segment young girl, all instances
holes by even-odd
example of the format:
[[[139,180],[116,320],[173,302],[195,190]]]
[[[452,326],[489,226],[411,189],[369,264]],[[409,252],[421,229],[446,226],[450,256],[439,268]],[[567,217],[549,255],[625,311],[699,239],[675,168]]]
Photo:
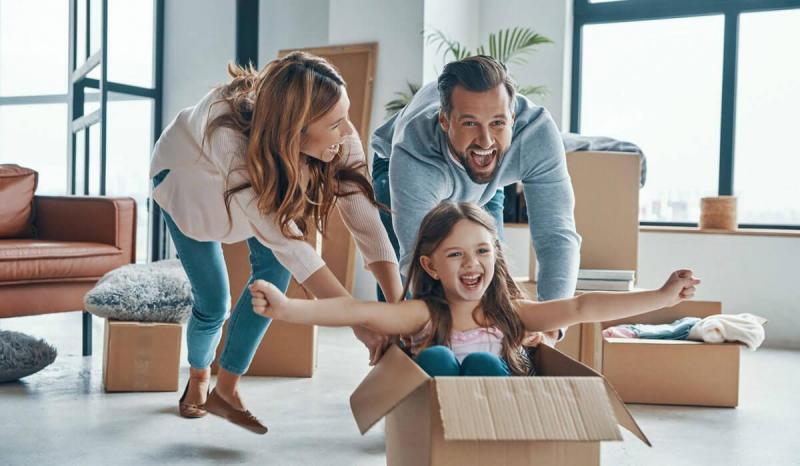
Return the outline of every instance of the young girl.
[[[618,293],[592,292],[570,298],[537,303],[526,299],[509,274],[492,218],[475,204],[442,203],[425,216],[420,228],[409,273],[408,285],[413,293],[413,299],[397,303],[364,302],[348,298],[316,300],[289,299],[271,284],[257,279],[250,287],[254,311],[265,316],[292,322],[330,326],[362,325],[388,335],[401,335],[418,364],[431,376],[473,375],[478,376],[531,374],[531,368],[522,344],[526,331],[548,331],[583,322],[598,322],[622,318],[673,305],[694,295],[696,285],[700,283],[689,270],[677,270],[659,290]]]

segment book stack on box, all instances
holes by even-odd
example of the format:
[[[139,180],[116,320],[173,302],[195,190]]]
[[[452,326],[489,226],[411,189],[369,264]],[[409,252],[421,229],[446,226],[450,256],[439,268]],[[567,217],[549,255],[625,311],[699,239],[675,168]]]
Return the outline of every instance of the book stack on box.
[[[576,289],[583,291],[631,291],[634,286],[635,271],[630,270],[592,269],[580,269],[578,273],[578,277]]]

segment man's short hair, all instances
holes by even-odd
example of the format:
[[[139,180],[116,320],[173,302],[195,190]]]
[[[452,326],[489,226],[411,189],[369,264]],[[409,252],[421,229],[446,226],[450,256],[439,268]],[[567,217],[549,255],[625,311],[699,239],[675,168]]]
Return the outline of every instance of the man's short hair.
[[[513,113],[515,98],[515,82],[508,74],[505,65],[490,56],[478,55],[447,63],[438,79],[438,88],[440,96],[440,106],[445,115],[449,116],[452,109],[452,94],[455,87],[459,85],[473,92],[484,92],[503,84],[507,90],[510,100],[510,106]]]

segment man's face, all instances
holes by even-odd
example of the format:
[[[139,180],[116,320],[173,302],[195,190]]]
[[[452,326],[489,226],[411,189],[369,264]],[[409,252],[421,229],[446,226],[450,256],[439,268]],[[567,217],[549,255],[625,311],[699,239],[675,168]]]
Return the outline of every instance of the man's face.
[[[465,168],[472,181],[481,184],[488,183],[493,177],[501,159],[511,142],[514,115],[510,109],[510,96],[502,84],[492,89],[482,92],[472,92],[459,85],[454,88],[451,101],[452,109],[449,116],[440,112],[439,119],[442,129],[447,133],[449,148]]]

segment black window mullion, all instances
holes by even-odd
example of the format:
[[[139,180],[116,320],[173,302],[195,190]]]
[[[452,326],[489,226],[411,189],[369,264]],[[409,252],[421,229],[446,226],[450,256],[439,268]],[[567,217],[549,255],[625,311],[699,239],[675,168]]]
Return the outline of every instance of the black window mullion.
[[[106,191],[107,151],[106,152],[107,124],[106,118],[107,112],[108,93],[107,78],[107,43],[108,21],[108,0],[101,0],[101,36],[100,40],[101,44],[101,58],[100,65],[101,69],[100,90],[100,120],[99,124],[100,136],[100,184],[100,195],[105,195]]]
[[[155,27],[154,56],[155,60],[154,69],[154,85],[153,126],[153,144],[157,141],[161,134],[162,129],[163,63],[164,10],[164,0],[155,0]],[[165,258],[167,253],[166,240],[167,236],[166,225],[163,219],[161,209],[152,199],[148,199],[148,206],[150,217],[150,261],[157,261]]]
[[[68,98],[67,102],[68,108],[67,155],[67,172],[66,170],[68,192],[75,195],[77,187],[75,184],[76,173],[76,157],[75,152],[76,138],[72,128],[72,122],[75,118],[74,113],[76,105],[75,85],[72,78],[76,66],[77,52],[77,0],[70,0],[69,6],[68,23],[68,73],[67,86]]]
[[[720,137],[719,172],[718,195],[733,195],[735,126],[736,110],[736,81],[738,50],[738,34],[739,12],[729,12],[725,14],[722,88]]]

